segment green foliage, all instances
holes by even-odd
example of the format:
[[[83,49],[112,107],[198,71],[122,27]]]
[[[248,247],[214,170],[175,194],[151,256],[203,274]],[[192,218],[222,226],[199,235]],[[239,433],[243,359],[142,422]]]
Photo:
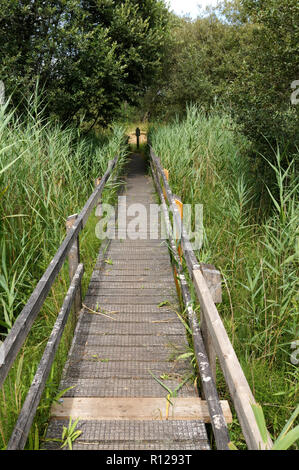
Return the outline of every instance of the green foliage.
[[[77,425],[79,421],[79,419],[78,419],[73,422],[71,418],[70,418],[68,427],[64,426],[63,425],[63,430],[61,440],[62,443],[61,448],[66,447],[64,446],[68,445],[69,450],[72,450],[72,445],[75,440],[82,434],[82,430],[76,430]]]
[[[299,79],[298,55],[299,51],[299,8],[297,0],[233,0],[221,2],[214,10],[192,22],[187,19],[181,19],[172,24],[173,37],[169,46],[164,69],[159,82],[147,92],[144,104],[154,117],[167,119],[175,114],[185,116],[186,104],[197,103],[206,113],[216,108],[224,109],[230,113],[244,135],[249,138],[253,145],[250,150],[264,172],[265,181],[269,182],[267,166],[259,153],[265,153],[272,161],[278,143],[281,149],[281,163],[284,168],[296,153],[299,145],[298,129],[299,117],[299,105],[291,104],[292,82]]]
[[[236,118],[242,125],[243,132],[255,142],[257,150],[264,151],[271,145],[275,148],[278,141],[283,148],[287,146],[289,153],[295,153],[299,143],[298,135],[299,111],[298,106],[291,105],[291,83],[299,78],[298,56],[299,50],[299,6],[296,0],[244,0],[240,3],[245,22],[239,28],[243,29],[250,22],[250,34],[247,41],[237,54],[236,59],[238,66],[235,79],[231,85],[229,93]]]
[[[299,404],[287,422],[282,431],[278,437],[273,444],[272,450],[288,450],[299,438],[299,424],[294,428],[290,430],[297,417],[299,413]],[[267,444],[268,438],[268,433],[263,410],[260,404],[251,404],[254,414],[261,436],[263,440],[264,444]],[[230,450],[238,450],[237,446],[232,442],[230,442],[229,445]]]
[[[291,430],[290,429],[295,421],[299,413],[299,404],[287,422],[282,431],[278,437],[273,444],[272,450],[286,450],[292,446],[295,441],[299,439],[299,424]],[[267,429],[264,414],[262,408],[259,404],[253,404],[252,407],[264,444],[267,442]]]
[[[123,99],[134,102],[159,72],[166,40],[168,36],[168,14],[163,2],[155,0],[122,0],[101,0],[96,2],[88,0],[54,0],[47,2],[40,0],[28,1],[0,0],[1,79],[5,82],[8,96],[13,92],[13,104],[18,107],[19,113],[26,106],[23,97],[32,94],[37,80],[46,93],[47,111],[65,122],[74,119],[77,124],[83,116],[93,124],[97,121],[107,124],[117,112]]]
[[[42,119],[38,112],[38,105],[33,101],[26,120],[19,121],[12,112],[9,116],[0,107],[0,181],[0,339],[4,338],[22,308],[25,304],[66,234],[65,221],[68,215],[80,212],[94,188],[94,179],[103,175],[110,159],[120,154],[119,166],[113,171],[116,178],[121,174],[127,149],[123,128],[114,126],[112,131],[82,136],[79,131],[71,127],[65,128]],[[37,319],[2,388],[0,399],[0,448],[6,446],[19,412],[56,319],[69,285],[68,267],[65,263],[52,288]],[[38,449],[38,441],[43,439],[52,401],[62,396],[57,391],[75,325],[75,318],[71,315],[67,324],[29,437],[28,448]],[[83,297],[87,288],[100,242],[95,235],[95,227],[99,219],[92,214],[80,236],[80,254],[86,270],[82,281]],[[103,193],[103,201],[113,203],[119,183],[109,181]]]
[[[206,18],[200,18],[193,22],[182,19],[173,27],[174,37],[169,50],[170,58],[165,62],[164,81],[160,85],[158,92],[152,99],[152,107],[151,112],[155,115],[159,114],[166,118],[176,113],[181,115],[185,114],[186,104],[198,102],[207,111],[213,107],[217,101],[223,101],[228,85],[235,77],[235,69],[234,56],[239,49],[241,37],[234,28],[221,22],[216,15],[212,14]]]

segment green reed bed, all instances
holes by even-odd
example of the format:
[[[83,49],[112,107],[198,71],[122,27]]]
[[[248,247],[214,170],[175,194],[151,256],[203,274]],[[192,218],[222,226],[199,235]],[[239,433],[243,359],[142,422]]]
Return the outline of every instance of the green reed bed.
[[[103,201],[115,201],[126,153],[124,130],[117,125],[110,131],[82,137],[77,129],[63,128],[59,125],[44,121],[34,108],[30,109],[25,120],[19,122],[5,106],[0,109],[0,332],[2,341],[35,287],[66,234],[65,223],[67,216],[80,212],[94,188],[94,180],[106,171],[109,160],[120,154],[120,161],[114,173],[117,177],[115,182],[108,182],[103,194]],[[5,383],[0,392],[0,448],[5,448],[39,361],[69,285],[67,263],[65,263]],[[70,317],[30,434],[27,448],[38,448],[40,439],[44,436],[50,405],[57,394],[60,377],[72,337],[75,321]],[[98,218],[92,215],[80,236],[81,258],[85,266],[83,281],[83,294],[85,293],[101,242],[95,235],[95,228]]]
[[[274,437],[278,435],[298,401],[298,377],[299,365],[292,363],[291,358],[295,341],[299,339],[298,322],[298,256],[299,180],[292,161],[285,170],[281,165],[279,149],[276,154],[276,166],[269,163],[267,179],[273,180],[272,189],[267,188],[261,179],[254,160],[248,157],[250,145],[237,131],[229,116],[214,114],[207,118],[197,107],[190,107],[185,120],[159,126],[152,126],[150,133],[152,145],[156,154],[160,157],[165,168],[169,170],[171,189],[187,204],[203,203],[204,239],[202,250],[196,252],[200,261],[214,264],[223,274],[223,302],[219,306],[219,311],[245,373],[257,400],[263,406],[269,431]],[[241,449],[245,445],[238,426],[234,424],[232,428],[233,439]],[[218,386],[222,395],[228,397],[224,380],[218,370]],[[270,199],[272,204],[271,211],[265,209]]]

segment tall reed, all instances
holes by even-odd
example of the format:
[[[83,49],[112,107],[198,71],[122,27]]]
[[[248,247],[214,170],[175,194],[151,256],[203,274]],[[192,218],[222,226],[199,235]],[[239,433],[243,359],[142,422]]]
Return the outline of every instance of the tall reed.
[[[43,121],[42,117],[31,109],[25,121],[20,122],[3,106],[0,110],[0,237],[0,289],[3,312],[0,316],[1,325],[9,329],[21,307],[57,249],[65,233],[65,220],[68,215],[80,211],[93,189],[94,180],[106,171],[108,161],[120,152],[124,155],[124,131],[116,126],[113,133],[93,138],[80,138],[77,131],[71,128],[64,129],[59,125]]]
[[[22,120],[16,118],[14,111],[9,111],[9,105],[0,107],[0,291],[0,341],[8,333],[14,322],[65,236],[65,221],[68,215],[80,212],[94,188],[94,180],[105,173],[109,160],[119,154],[120,158],[115,175],[120,177],[125,160],[126,150],[124,131],[120,126],[114,126],[112,130],[87,136],[81,135],[77,129],[65,128],[58,124],[43,120],[34,99],[26,115]],[[65,263],[17,359],[0,392],[0,448],[5,448],[50,333],[69,285],[67,265]],[[62,369],[66,359],[75,323],[74,318],[70,317],[49,378],[27,445],[36,448],[46,429],[50,406],[57,393]],[[100,243],[95,234],[96,217],[92,215],[80,237],[81,257],[85,267],[82,290],[86,289]],[[119,177],[115,183],[108,182],[102,199],[113,203],[119,183]]]

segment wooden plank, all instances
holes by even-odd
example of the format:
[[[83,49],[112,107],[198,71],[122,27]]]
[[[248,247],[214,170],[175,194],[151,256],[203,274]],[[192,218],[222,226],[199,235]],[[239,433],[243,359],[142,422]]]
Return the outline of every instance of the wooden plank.
[[[79,418],[83,420],[189,420],[197,419],[209,424],[210,418],[207,402],[202,400],[198,397],[182,397],[170,398],[171,404],[164,398],[123,397],[111,398],[85,397],[73,397],[71,398],[63,398],[62,403],[53,405],[51,412],[52,419],[64,419],[72,417],[74,419]],[[232,415],[227,401],[221,401],[221,406],[227,423],[232,423]]]
[[[176,245],[171,235],[169,239],[170,242],[172,255],[174,258],[179,276],[182,297],[188,316],[188,322],[192,332],[192,336],[195,354],[201,380],[201,388],[204,396],[207,400],[211,422],[217,449],[222,450],[227,450],[230,439],[225,420],[221,408],[214,377],[215,371],[212,370],[198,323],[197,317],[192,307],[191,297],[180,260],[177,252]],[[152,172],[157,189],[161,202],[163,214],[166,226],[170,227],[170,221],[167,207],[159,180],[153,165],[151,164]]]
[[[201,270],[193,270],[193,280],[202,311],[213,342],[213,346],[219,359],[226,382],[229,388],[231,397],[239,419],[245,439],[249,449],[257,450],[262,449],[271,448],[273,444],[269,436],[267,445],[264,444],[257,425],[251,405],[256,403],[250,388],[234,350],[228,336],[213,300],[210,292]]]
[[[54,360],[57,349],[62,336],[77,289],[80,285],[84,270],[83,264],[79,264],[58,316],[53,328],[45,350],[26,398],[7,447],[7,450],[22,450],[25,445],[38,405]]]
[[[200,311],[200,328],[202,336],[204,343],[205,349],[207,353],[208,360],[211,368],[211,374],[216,385],[216,358],[217,358],[215,350],[213,346],[213,343],[212,338],[210,334],[205,320],[205,316]]]
[[[69,231],[57,251],[45,272],[15,322],[3,344],[4,357],[4,361],[0,368],[0,388],[6,378],[8,373],[29,332],[42,306],[44,301],[48,294],[74,242],[78,236],[80,231],[85,225],[92,210],[98,202],[105,184],[117,162],[118,156],[114,160],[109,162],[108,168],[100,183],[90,197],[81,212],[77,218],[75,223]]]

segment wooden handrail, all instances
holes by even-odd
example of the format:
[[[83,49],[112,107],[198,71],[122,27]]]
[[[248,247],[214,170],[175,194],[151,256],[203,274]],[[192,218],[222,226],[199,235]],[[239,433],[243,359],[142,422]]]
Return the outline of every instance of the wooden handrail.
[[[193,271],[193,281],[199,301],[209,332],[211,336],[214,348],[219,359],[220,365],[230,392],[230,393],[248,448],[253,450],[268,449],[272,447],[272,442],[269,437],[266,446],[262,439],[251,405],[256,403],[248,383],[226,331],[201,270],[197,269]]]
[[[248,448],[254,450],[269,449],[273,446],[269,434],[267,443],[263,442],[251,405],[256,404],[255,400],[241,366],[223,324],[200,266],[194,253],[186,232],[182,223],[182,247],[184,256],[190,277],[194,285],[208,333],[210,339],[219,359],[220,365],[230,392],[230,393]],[[150,145],[150,156],[158,176],[162,179],[166,196],[169,204],[173,211],[175,223],[179,223],[180,216],[174,200],[174,198],[159,159],[154,153]],[[206,333],[201,329],[202,334]]]
[[[217,449],[222,450],[229,450],[228,446],[230,441],[228,430],[221,406],[215,383],[204,344],[202,336],[195,313],[192,307],[191,297],[186,280],[184,275],[180,257],[177,253],[176,243],[171,235],[171,224],[163,191],[160,184],[159,179],[152,164],[151,167],[154,180],[162,205],[162,209],[172,253],[175,260],[180,282],[183,301],[187,311],[188,321],[192,333],[195,355],[202,383],[202,389],[207,402]]]
[[[60,341],[73,303],[77,292],[80,287],[84,270],[82,262],[78,267],[74,275],[61,309],[58,315],[34,378],[28,392],[7,447],[7,450],[22,450],[25,446],[32,423],[49,375],[55,356]]]
[[[4,382],[13,364],[15,359],[21,348],[49,292],[51,287],[57,276],[67,256],[78,236],[80,231],[84,228],[91,212],[98,202],[104,188],[105,184],[112,172],[120,156],[116,156],[112,161],[109,161],[108,167],[100,182],[91,195],[61,244],[45,272],[32,293],[28,301],[17,318],[13,326],[2,345],[2,349],[4,354],[4,361],[0,368],[0,389]]]

